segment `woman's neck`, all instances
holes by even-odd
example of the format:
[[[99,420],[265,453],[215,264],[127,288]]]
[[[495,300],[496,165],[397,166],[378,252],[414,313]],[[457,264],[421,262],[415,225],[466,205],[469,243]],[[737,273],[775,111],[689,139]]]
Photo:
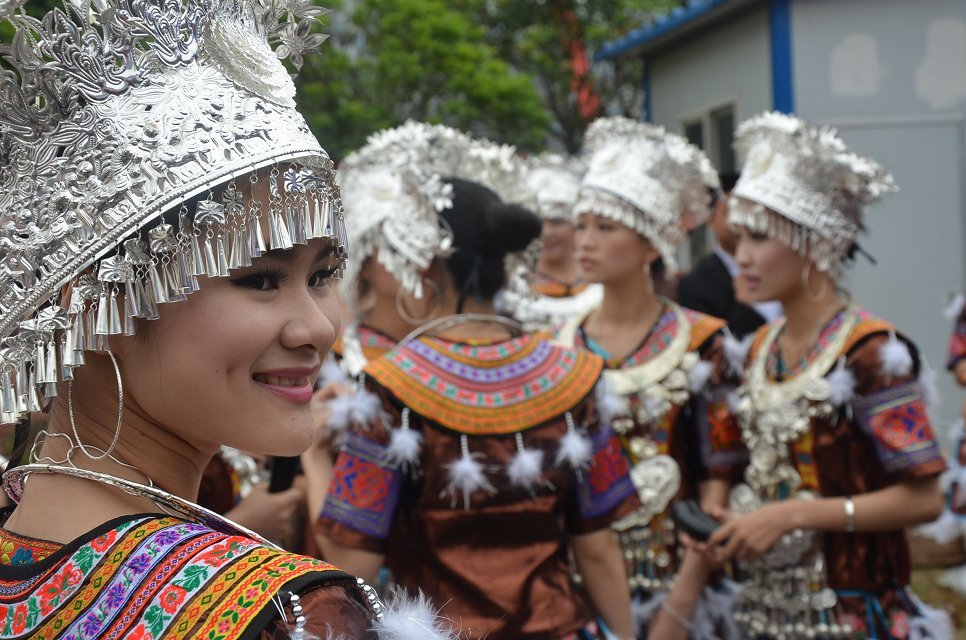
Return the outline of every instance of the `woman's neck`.
[[[803,289],[793,296],[782,300],[786,322],[783,332],[783,337],[787,342],[796,343],[809,342],[813,340],[820,329],[832,319],[843,306],[843,302],[833,282],[821,297],[815,298]]]
[[[603,283],[603,300],[601,305],[595,313],[599,322],[604,325],[611,326],[635,326],[640,324],[643,319],[653,317],[658,307],[662,304],[661,300],[655,293],[652,280],[647,272],[642,271],[623,278]]]
[[[536,271],[549,277],[559,282],[570,284],[578,282],[581,278],[582,274],[578,264],[572,255],[565,255],[559,259],[551,261],[542,255],[536,266]]]
[[[395,301],[385,296],[377,295],[372,306],[361,315],[362,323],[380,332],[396,341],[400,340],[416,327],[400,317]]]
[[[95,460],[76,446],[72,425],[66,409],[66,396],[56,402],[48,427],[49,434],[38,454],[39,461],[60,464],[69,459],[72,466],[153,486],[187,500],[196,501],[203,470],[218,447],[214,444],[202,448],[185,440],[145,418],[145,414],[132,398],[126,397],[123,420],[117,445],[110,457]],[[100,482],[46,473],[31,474],[24,491],[25,499],[8,520],[5,527],[24,535],[59,542],[68,542],[107,521],[121,516],[161,510],[154,502]],[[76,430],[92,455],[98,457],[109,448],[117,425],[117,391],[94,384],[73,389],[73,420]],[[96,367],[95,358],[90,358],[86,367]]]

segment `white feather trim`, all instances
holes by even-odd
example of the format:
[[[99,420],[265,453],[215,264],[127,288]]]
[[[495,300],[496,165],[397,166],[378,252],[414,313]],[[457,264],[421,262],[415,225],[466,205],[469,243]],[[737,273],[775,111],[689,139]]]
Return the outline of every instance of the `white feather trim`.
[[[390,440],[386,453],[387,461],[404,469],[414,468],[418,466],[421,450],[421,445],[423,437],[421,433],[408,427],[397,427],[390,430]]]
[[[856,383],[856,379],[851,369],[843,364],[840,364],[828,374],[826,379],[830,388],[830,395],[829,400],[833,405],[841,407],[852,401]]]
[[[946,510],[934,521],[920,526],[915,529],[916,533],[922,536],[930,539],[942,545],[948,544],[962,535],[962,526],[960,522],[951,511]]]
[[[689,388],[693,394],[697,394],[701,392],[705,389],[709,382],[713,373],[713,364],[704,360],[698,360],[688,372]]]
[[[726,394],[725,399],[730,412],[733,414],[737,414],[740,403],[740,397],[736,391],[731,391]]]
[[[479,489],[483,489],[490,493],[495,493],[495,489],[485,476],[484,466],[470,454],[464,454],[457,460],[446,465],[449,478],[448,488],[444,492],[452,493],[453,506],[455,506],[457,494],[462,494],[465,509],[468,511],[472,494]]]
[[[746,335],[743,339],[739,340],[732,335],[730,331],[726,331],[724,335],[723,345],[724,353],[730,369],[734,374],[740,376],[743,372],[747,357],[754,339],[754,334]]]
[[[660,608],[667,598],[667,592],[658,592],[649,595],[646,599],[639,594],[635,594],[632,600],[631,606],[633,619],[636,629],[641,630],[646,629]]]
[[[556,455],[556,465],[559,466],[566,464],[577,470],[584,468],[588,466],[592,456],[592,444],[590,438],[576,430],[570,430],[560,439],[560,446]]]
[[[932,416],[937,415],[937,411],[941,405],[941,397],[938,389],[936,372],[923,361],[918,382],[929,413]]]
[[[381,402],[378,396],[362,388],[351,394],[345,394],[334,397],[326,403],[329,413],[326,422],[326,427],[336,432],[343,432],[351,426],[366,426],[379,418],[382,412]]]
[[[349,378],[333,357],[330,357],[325,359],[322,365],[317,385],[320,388],[332,384],[349,384]]]
[[[951,322],[956,320],[960,315],[966,305],[966,295],[959,293],[953,297],[944,310],[944,317]]]
[[[626,415],[629,411],[628,403],[626,398],[612,391],[604,378],[601,378],[595,388],[595,393],[597,405],[597,410],[602,424],[610,425],[614,419],[619,416]]]
[[[372,628],[380,640],[457,640],[458,636],[447,621],[439,617],[428,598],[421,591],[417,597],[410,597],[398,590],[386,605],[382,619],[374,621]]]
[[[953,640],[955,631],[949,613],[945,611],[925,604],[910,592],[909,596],[920,612],[919,616],[909,617],[909,640]]]
[[[541,477],[544,454],[543,450],[520,448],[507,468],[507,474],[513,486],[519,487],[530,491]]]
[[[912,370],[913,364],[913,358],[906,344],[898,339],[893,331],[885,343],[881,346],[879,356],[884,374],[891,377],[908,376]]]
[[[961,565],[946,571],[939,575],[936,579],[937,584],[957,592],[961,597],[966,597],[966,565]]]

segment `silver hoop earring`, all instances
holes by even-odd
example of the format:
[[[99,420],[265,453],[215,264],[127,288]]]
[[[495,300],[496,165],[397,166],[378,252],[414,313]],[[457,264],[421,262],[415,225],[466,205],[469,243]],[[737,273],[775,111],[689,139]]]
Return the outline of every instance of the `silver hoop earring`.
[[[422,282],[424,290],[428,289],[432,290],[435,300],[432,310],[422,318],[418,318],[409,313],[405,308],[403,301],[403,297],[406,292],[400,287],[397,291],[395,298],[395,304],[398,315],[405,321],[410,324],[416,326],[421,326],[438,312],[441,307],[441,289],[434,281],[423,277]]]
[[[813,293],[810,286],[810,278],[812,271],[812,263],[807,261],[807,266],[802,272],[802,281],[803,287],[807,295],[814,301],[818,302],[824,298],[828,291],[828,285],[827,281],[822,280],[822,287],[818,295],[814,294]]]
[[[68,381],[67,405],[69,422],[78,448],[91,459],[97,461],[111,456],[118,442],[123,418],[124,406],[122,379],[118,363],[115,356],[111,351],[106,351],[111,360],[115,371],[118,391],[118,415],[116,429],[111,443],[107,450],[102,450],[97,447],[91,446],[91,450],[101,451],[101,455],[95,455],[88,451],[88,446],[83,444],[77,430],[72,403],[72,381]]]

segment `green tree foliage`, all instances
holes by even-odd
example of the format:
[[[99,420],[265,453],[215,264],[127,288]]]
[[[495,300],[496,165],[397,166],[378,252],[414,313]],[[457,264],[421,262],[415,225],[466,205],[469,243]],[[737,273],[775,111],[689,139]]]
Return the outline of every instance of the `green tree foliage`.
[[[597,115],[622,115],[639,118],[642,112],[641,85],[643,62],[635,57],[595,64],[588,78],[575,80],[580,52],[590,62],[602,46],[681,4],[679,0],[460,0],[461,5],[479,15],[479,22],[488,28],[487,39],[502,52],[506,60],[517,70],[531,76],[539,90],[551,117],[551,134],[561,146],[571,152],[578,150],[586,126]],[[591,96],[600,102],[594,111]],[[582,99],[577,98],[579,89],[585,91]]]
[[[300,76],[301,106],[324,146],[337,158],[361,145],[368,133],[412,119],[440,122],[502,142],[511,142],[524,149],[538,149],[545,144],[550,118],[529,75],[515,70],[487,40],[488,30],[474,21],[474,15],[445,0],[361,0],[350,10],[330,22],[331,41],[323,46],[323,54],[308,61]]]

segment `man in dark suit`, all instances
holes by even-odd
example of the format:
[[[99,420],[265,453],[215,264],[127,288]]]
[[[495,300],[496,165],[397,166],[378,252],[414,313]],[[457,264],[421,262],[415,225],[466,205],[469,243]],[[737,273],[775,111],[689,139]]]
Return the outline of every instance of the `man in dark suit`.
[[[678,301],[684,306],[725,320],[731,332],[739,339],[753,332],[764,323],[780,317],[782,311],[780,303],[774,302],[761,303],[750,306],[736,300],[734,282],[739,270],[734,258],[736,239],[728,223],[728,197],[738,178],[738,174],[723,174],[720,179],[724,193],[717,198],[709,223],[717,241],[711,253],[705,257],[678,283]]]

